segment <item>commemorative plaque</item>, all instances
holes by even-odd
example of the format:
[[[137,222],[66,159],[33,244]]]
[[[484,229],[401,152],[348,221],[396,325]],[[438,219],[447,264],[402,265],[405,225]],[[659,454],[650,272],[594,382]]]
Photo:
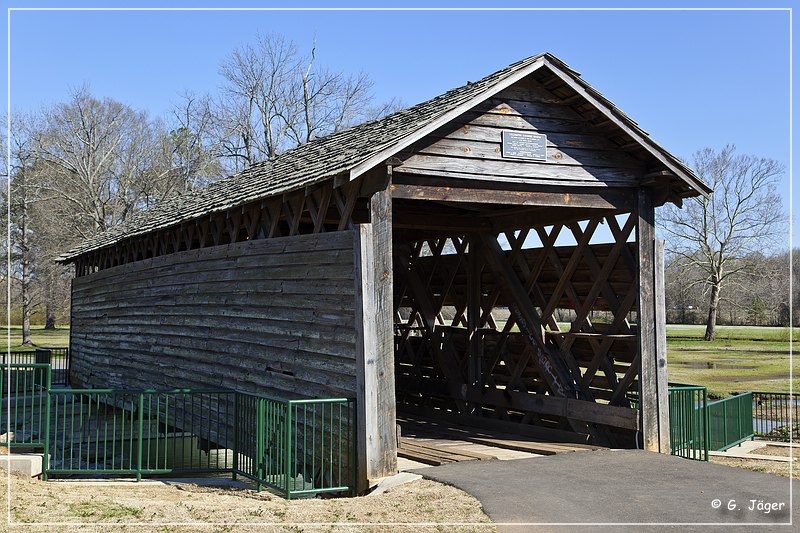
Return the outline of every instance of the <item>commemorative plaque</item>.
[[[502,131],[502,156],[509,158],[524,159],[540,161],[547,161],[546,147],[547,139],[545,134],[520,132]]]

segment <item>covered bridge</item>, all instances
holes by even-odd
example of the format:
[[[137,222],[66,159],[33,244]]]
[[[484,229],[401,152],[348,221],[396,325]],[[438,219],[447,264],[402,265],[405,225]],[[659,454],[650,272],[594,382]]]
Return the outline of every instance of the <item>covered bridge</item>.
[[[199,191],[164,202],[71,250],[60,259],[75,265],[71,319],[72,381],[90,387],[231,387],[286,397],[348,396],[357,398],[360,476],[364,481],[395,472],[396,464],[396,409],[553,439],[669,451],[662,247],[654,238],[654,208],[711,191],[687,168],[559,59],[543,53],[390,116],[318,139]]]

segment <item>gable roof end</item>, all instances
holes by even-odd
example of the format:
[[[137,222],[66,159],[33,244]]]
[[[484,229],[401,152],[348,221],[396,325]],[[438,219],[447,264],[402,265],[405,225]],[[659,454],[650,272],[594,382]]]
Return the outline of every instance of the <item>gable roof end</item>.
[[[86,253],[116,244],[125,239],[136,237],[253,201],[272,197],[306,187],[333,178],[352,180],[384,162],[405,148],[477,105],[544,66],[559,77],[638,142],[651,154],[697,193],[705,195],[711,191],[687,167],[649,138],[641,128],[583,80],[579,74],[553,55],[544,53],[519,61],[478,81],[450,90],[437,97],[382,118],[340,131],[285,152],[272,160],[254,164],[245,171],[211,184],[205,188],[175,197],[133,215],[124,223],[88,239],[59,257],[57,261],[68,264]]]

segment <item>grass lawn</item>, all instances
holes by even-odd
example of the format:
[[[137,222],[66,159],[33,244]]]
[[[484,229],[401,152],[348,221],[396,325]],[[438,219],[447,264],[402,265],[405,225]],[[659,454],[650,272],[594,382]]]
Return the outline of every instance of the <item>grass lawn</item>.
[[[10,329],[11,336],[10,347],[11,351],[24,350],[33,350],[37,347],[60,348],[69,346],[69,327],[60,327],[54,330],[45,330],[43,326],[31,326],[31,335],[34,346],[22,346],[22,330],[21,326],[12,326]],[[2,333],[3,337],[7,338],[8,328],[2,327]]]
[[[789,328],[720,326],[717,340],[710,342],[702,340],[704,326],[668,325],[667,330],[668,366],[668,377],[670,382],[707,386],[710,395],[723,397],[742,392],[752,391],[789,392]],[[800,382],[797,377],[800,372],[800,363],[794,361],[794,390],[800,390]],[[798,338],[796,330],[793,337]]]
[[[711,342],[702,341],[705,326],[693,325],[667,325],[668,377],[670,382],[707,386],[712,396],[723,397],[740,392],[754,391],[789,392],[789,328],[767,327],[718,326],[718,340]],[[34,345],[42,347],[67,347],[69,343],[69,327],[61,327],[54,330],[44,330],[43,326],[34,326],[31,331]],[[21,347],[21,326],[11,326],[11,350],[26,350],[34,347]],[[800,361],[794,361],[794,390],[800,391]],[[791,331],[795,341],[800,341],[800,328]],[[568,329],[569,325],[563,324],[564,329]]]
[[[791,330],[787,327],[749,326],[717,326],[716,331],[717,340],[747,340],[770,341],[779,341],[788,342],[790,330],[795,342],[800,341],[800,328],[795,328]],[[685,338],[702,339],[705,333],[705,326],[701,325],[668,324],[667,327],[667,336],[672,339],[677,338]]]

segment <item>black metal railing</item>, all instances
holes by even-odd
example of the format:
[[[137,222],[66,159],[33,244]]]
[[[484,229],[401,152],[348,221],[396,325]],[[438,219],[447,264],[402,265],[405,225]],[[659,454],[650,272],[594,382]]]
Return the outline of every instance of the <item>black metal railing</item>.
[[[763,438],[789,441],[792,434],[796,440],[800,435],[800,394],[779,393],[771,392],[753,392],[753,429],[755,435]]]
[[[69,386],[70,352],[69,348],[37,348],[34,350],[24,350],[8,351],[0,353],[0,365],[19,365],[42,364],[50,364],[52,371],[52,386]]]

